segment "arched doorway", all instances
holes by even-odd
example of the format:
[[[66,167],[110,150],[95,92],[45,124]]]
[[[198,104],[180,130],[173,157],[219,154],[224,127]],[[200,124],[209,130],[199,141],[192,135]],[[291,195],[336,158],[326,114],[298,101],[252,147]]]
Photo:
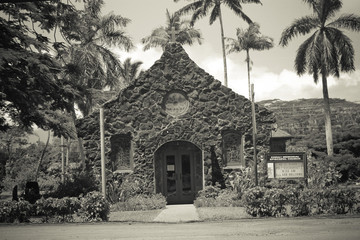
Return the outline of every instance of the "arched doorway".
[[[203,183],[203,177],[202,154],[200,149],[195,145],[186,141],[173,141],[163,144],[155,153],[155,170],[156,192],[161,193],[166,197],[168,204],[187,203],[193,203],[197,192],[202,189]]]

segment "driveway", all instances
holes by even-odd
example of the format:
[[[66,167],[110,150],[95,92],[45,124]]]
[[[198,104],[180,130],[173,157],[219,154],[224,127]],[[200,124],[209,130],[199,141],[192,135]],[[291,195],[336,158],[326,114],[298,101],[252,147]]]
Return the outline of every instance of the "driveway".
[[[247,219],[236,221],[214,222],[175,223],[118,223],[114,222],[86,224],[34,224],[0,225],[0,240],[34,239],[38,240],[61,239],[166,239],[202,239],[206,240],[215,239],[246,239],[287,240],[291,239],[298,240],[310,239],[323,240],[335,239],[358,240],[360,235],[360,218],[354,217],[339,217],[322,218],[287,218]]]

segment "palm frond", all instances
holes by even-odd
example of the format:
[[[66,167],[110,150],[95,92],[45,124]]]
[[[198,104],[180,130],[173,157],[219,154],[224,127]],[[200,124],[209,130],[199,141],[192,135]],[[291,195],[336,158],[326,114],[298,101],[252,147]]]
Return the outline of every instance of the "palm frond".
[[[280,40],[279,44],[282,46],[286,46],[290,40],[300,34],[300,35],[304,35],[308,33],[312,30],[319,26],[318,24],[319,22],[317,18],[313,16],[307,16],[299,19],[297,19],[287,28],[283,31]]]
[[[225,0],[224,3],[225,5],[229,7],[232,11],[233,12],[240,17],[246,22],[249,24],[250,24],[253,22],[242,10],[242,6],[241,6],[239,1],[237,0]],[[241,1],[244,3],[254,3],[261,4],[261,2],[257,0],[252,0],[254,1]]]
[[[334,21],[326,25],[329,27],[342,28],[354,31],[360,31],[360,17],[353,14],[344,14],[338,18]]]
[[[215,4],[215,5],[211,12],[209,21],[210,25],[214,24],[212,23],[215,22],[218,17],[219,17],[221,9],[220,8],[220,4]]]
[[[317,36],[317,32],[316,32],[309,38],[302,43],[298,48],[295,60],[295,64],[294,66],[296,71],[299,76],[303,75],[306,71],[310,61],[315,63],[314,57],[316,57],[316,55],[311,55],[309,54],[314,53],[314,49],[315,45],[314,43]]]

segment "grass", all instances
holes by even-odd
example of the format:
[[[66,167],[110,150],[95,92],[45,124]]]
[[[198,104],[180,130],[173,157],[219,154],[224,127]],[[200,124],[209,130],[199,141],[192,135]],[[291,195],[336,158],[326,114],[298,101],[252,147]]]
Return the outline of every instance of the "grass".
[[[163,209],[158,209],[158,210],[138,211],[121,211],[111,212],[109,217],[109,221],[120,222],[151,222],[159,215],[162,210]]]
[[[199,218],[204,221],[212,221],[231,220],[235,220],[247,218],[251,218],[251,216],[246,213],[244,208],[242,207],[200,207],[202,208],[197,208],[197,211],[199,215]]]

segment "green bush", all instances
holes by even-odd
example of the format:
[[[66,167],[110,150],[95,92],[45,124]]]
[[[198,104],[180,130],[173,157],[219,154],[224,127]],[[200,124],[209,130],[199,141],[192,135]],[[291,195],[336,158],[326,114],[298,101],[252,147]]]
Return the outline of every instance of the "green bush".
[[[113,211],[142,211],[151,210],[162,209],[166,207],[166,198],[161,194],[153,194],[149,195],[145,194],[142,194],[135,196],[128,199],[128,201],[115,203],[112,207]]]
[[[61,183],[54,192],[50,193],[47,197],[61,198],[66,197],[78,197],[81,195],[85,195],[89,192],[98,190],[97,184],[95,181],[95,177],[91,175],[88,173],[80,173],[82,174],[75,175],[74,174],[73,179],[68,179],[65,183]]]
[[[74,197],[69,198],[69,197],[59,199],[55,198],[48,198],[46,199],[42,198],[37,201],[35,205],[36,207],[36,212],[38,216],[43,216],[43,222],[47,222],[51,219],[52,221],[59,222],[73,222],[73,214],[79,210],[81,206],[79,199]]]
[[[28,222],[31,215],[32,210],[32,206],[29,202],[25,201],[3,201],[1,202],[0,203],[0,222],[12,223],[16,221],[17,220],[20,222]]]
[[[252,216],[256,217],[271,216],[286,216],[287,214],[285,206],[286,206],[288,198],[289,198],[289,194],[286,190],[282,189],[273,188],[269,189],[264,187],[256,187],[245,191],[242,197],[243,202],[246,208],[246,212]]]
[[[229,189],[222,189],[216,186],[207,186],[204,190],[200,191],[199,192],[197,197],[194,202],[195,207],[231,207],[242,206],[238,193],[236,191]]]
[[[101,193],[94,191],[93,192],[89,192],[86,196],[81,199],[81,207],[79,210],[80,217],[86,221],[106,221],[108,220],[108,216],[110,212],[110,206],[109,202],[105,199]]]

